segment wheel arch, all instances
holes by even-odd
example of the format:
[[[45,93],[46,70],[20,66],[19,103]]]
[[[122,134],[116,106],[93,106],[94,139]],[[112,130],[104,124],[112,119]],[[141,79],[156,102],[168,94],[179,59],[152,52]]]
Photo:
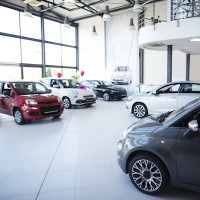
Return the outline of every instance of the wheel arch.
[[[14,117],[14,113],[16,109],[20,109],[21,110],[19,107],[15,106],[14,106],[12,110],[12,114]]]
[[[168,168],[161,158],[157,155],[153,153],[146,150],[137,150],[139,151],[135,151],[131,153],[128,157],[126,161],[126,173],[128,173],[129,165],[133,157],[138,155],[141,154],[149,155],[153,157],[159,161],[165,169],[169,177],[170,177],[170,174]]]
[[[147,116],[149,112],[147,105],[143,102],[138,101],[136,102],[132,105],[131,113],[133,114],[133,107],[137,104],[141,104],[145,106],[147,111]]]

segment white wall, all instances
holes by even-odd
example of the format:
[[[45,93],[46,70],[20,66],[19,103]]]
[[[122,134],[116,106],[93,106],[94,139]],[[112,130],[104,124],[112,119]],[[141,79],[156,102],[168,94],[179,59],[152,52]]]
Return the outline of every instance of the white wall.
[[[167,82],[167,51],[145,50],[144,57],[144,84],[148,84],[159,85],[163,84]],[[172,60],[172,81],[177,81],[186,80],[186,54],[183,53],[178,51],[173,51]]]
[[[104,28],[104,24],[103,20],[99,17],[95,17],[88,19],[79,21],[79,67],[80,71],[85,71],[85,75],[81,78],[84,79],[105,79],[105,49]],[[92,36],[92,28],[94,24],[97,32],[97,36]]]

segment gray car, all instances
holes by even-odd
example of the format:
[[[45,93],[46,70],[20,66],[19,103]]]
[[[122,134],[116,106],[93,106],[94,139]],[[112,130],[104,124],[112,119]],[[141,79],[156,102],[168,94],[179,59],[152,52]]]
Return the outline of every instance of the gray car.
[[[132,125],[126,130],[124,132],[117,146],[118,152],[118,162],[123,171],[128,174],[129,173],[130,178],[135,187],[144,193],[149,194],[156,194],[162,191],[166,186],[169,180],[171,180],[172,185],[197,191],[200,191],[200,123],[200,97],[184,106],[175,111],[163,114],[158,117],[148,117],[140,120]]]

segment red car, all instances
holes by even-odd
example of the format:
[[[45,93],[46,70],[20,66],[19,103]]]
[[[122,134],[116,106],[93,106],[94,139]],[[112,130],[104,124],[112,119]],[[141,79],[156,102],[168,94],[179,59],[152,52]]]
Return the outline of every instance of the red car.
[[[59,118],[63,112],[64,108],[62,100],[56,96],[51,94],[51,90],[47,89],[43,84],[39,82],[25,81],[0,81],[0,113],[6,114],[14,117],[16,123],[20,125],[30,120],[40,119],[50,117]]]

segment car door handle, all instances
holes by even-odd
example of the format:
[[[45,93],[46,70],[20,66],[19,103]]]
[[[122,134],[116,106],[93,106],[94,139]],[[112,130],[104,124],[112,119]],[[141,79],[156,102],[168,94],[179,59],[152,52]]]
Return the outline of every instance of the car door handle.
[[[176,99],[178,97],[170,97],[170,99]]]

